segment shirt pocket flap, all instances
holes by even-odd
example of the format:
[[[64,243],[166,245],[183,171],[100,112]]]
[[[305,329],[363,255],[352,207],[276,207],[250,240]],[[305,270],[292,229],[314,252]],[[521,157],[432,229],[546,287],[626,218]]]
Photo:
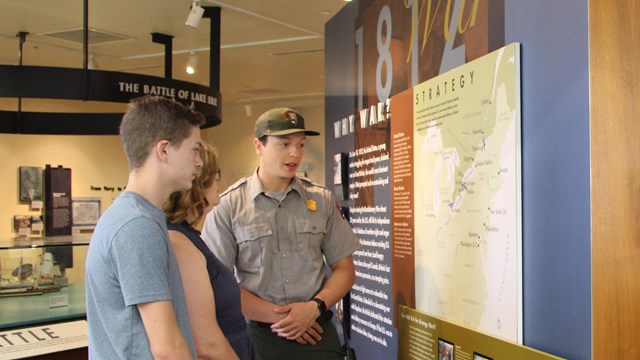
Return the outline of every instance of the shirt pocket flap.
[[[272,231],[270,225],[267,223],[261,223],[259,224],[250,224],[236,229],[235,233],[238,246],[238,256],[236,266],[240,272],[251,273],[257,273],[263,265],[263,253],[265,244],[272,235]]]
[[[272,235],[272,229],[268,223],[262,223],[260,224],[253,224],[247,225],[243,227],[238,228],[236,232],[236,238],[239,243],[250,241],[254,241],[258,239],[263,237]]]
[[[298,233],[324,234],[326,231],[326,223],[319,219],[308,219],[304,220],[296,221],[295,225],[297,234]]]

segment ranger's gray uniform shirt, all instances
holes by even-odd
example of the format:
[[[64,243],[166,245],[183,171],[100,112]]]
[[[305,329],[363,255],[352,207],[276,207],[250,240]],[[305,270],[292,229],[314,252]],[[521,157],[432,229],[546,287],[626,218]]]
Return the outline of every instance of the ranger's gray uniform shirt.
[[[221,261],[233,271],[234,265],[240,286],[262,298],[279,305],[284,305],[294,302],[309,301],[322,287],[326,277],[323,255],[330,266],[350,255],[360,247],[358,240],[337,207],[335,199],[329,190],[306,179],[295,177],[285,192],[286,196],[280,201],[266,195],[256,172],[252,177],[240,180],[222,194],[220,203],[207,215],[201,237]]]

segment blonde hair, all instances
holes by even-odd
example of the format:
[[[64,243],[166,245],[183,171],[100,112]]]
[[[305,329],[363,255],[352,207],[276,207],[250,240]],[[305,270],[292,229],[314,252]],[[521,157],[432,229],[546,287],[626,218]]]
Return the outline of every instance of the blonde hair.
[[[163,210],[167,216],[167,221],[175,224],[179,224],[186,220],[191,226],[195,226],[201,220],[204,215],[204,210],[210,204],[206,198],[206,192],[213,184],[220,172],[217,161],[217,153],[215,148],[208,144],[202,143],[200,150],[200,154],[203,164],[201,168],[199,168],[190,190],[186,191],[172,193],[163,206]]]

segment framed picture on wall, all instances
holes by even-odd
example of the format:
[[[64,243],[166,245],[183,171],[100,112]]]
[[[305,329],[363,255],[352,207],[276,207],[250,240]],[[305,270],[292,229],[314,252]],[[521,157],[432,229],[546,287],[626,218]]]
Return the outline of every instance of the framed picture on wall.
[[[86,197],[88,198],[80,197],[74,197],[72,200],[72,223],[73,227],[83,227],[94,228],[96,225],[100,216],[101,206],[101,198]]]
[[[17,232],[20,229],[25,229],[30,228],[31,224],[31,216],[29,215],[14,215],[14,228]]]
[[[19,186],[20,184],[19,198],[21,202],[42,201],[42,170],[40,167],[22,166],[19,169]]]
[[[334,155],[334,176],[333,185],[339,185],[343,184],[347,182],[347,174],[346,153],[338,153]]]
[[[14,215],[14,229],[18,234],[18,236],[29,236],[31,233],[31,216],[29,215]]]
[[[455,348],[454,344],[442,338],[438,338],[438,355],[437,359],[440,360],[454,360],[454,354]]]
[[[345,153],[338,153],[334,154],[333,169],[334,171],[333,182],[335,194],[336,197],[341,200],[348,200],[348,155]]]
[[[477,352],[474,352],[473,360],[493,360],[493,358],[487,356]]]

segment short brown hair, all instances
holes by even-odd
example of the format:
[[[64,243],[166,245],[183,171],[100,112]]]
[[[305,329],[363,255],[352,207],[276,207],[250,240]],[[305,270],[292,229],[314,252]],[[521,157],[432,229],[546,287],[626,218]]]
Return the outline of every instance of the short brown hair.
[[[167,220],[172,223],[178,224],[188,219],[190,214],[194,218],[190,219],[190,225],[194,226],[201,220],[204,215],[204,210],[209,204],[206,198],[206,192],[213,184],[220,171],[218,165],[216,149],[209,144],[203,143],[200,149],[200,154],[203,164],[198,170],[192,186],[190,190],[179,192],[174,192],[163,206],[163,210],[167,216]]]
[[[171,99],[159,96],[145,96],[131,100],[120,125],[120,134],[129,163],[129,170],[137,169],[143,165],[147,158],[150,150],[158,141],[165,140],[178,145],[190,135],[192,128],[203,124],[205,120],[203,115]]]

